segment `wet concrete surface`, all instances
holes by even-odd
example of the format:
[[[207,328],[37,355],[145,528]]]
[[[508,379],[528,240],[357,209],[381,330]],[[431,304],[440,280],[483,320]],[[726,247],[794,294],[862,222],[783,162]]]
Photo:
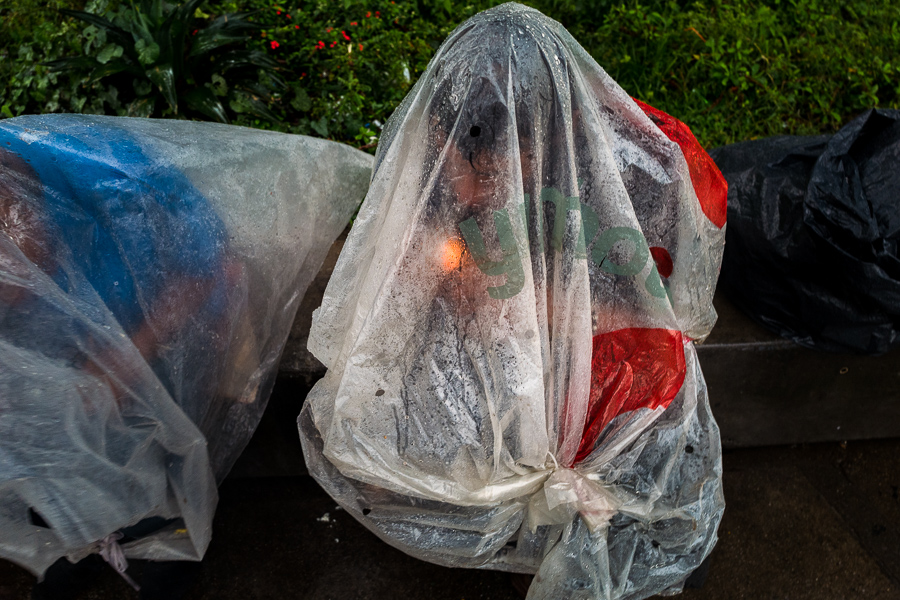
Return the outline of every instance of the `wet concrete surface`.
[[[726,509],[708,580],[702,589],[685,592],[684,600],[741,599],[900,599],[900,544],[896,543],[900,524],[900,503],[894,490],[900,477],[900,440],[848,443],[826,443],[807,446],[766,448],[726,452],[724,456]],[[853,501],[838,501],[838,495]]]
[[[724,481],[727,506],[707,583],[700,590],[685,590],[683,600],[779,599],[804,600],[900,599],[900,439],[731,450],[724,455]],[[413,559],[385,544],[349,517],[307,476],[285,477],[229,478],[222,487],[213,540],[196,583],[187,600],[242,599],[378,600],[399,598],[447,600],[517,600],[519,596],[506,573],[443,568]],[[0,600],[28,599],[34,577],[10,563],[0,562]],[[136,594],[111,569],[78,598],[99,600],[136,598]]]
[[[708,386],[710,402],[726,448],[735,448],[850,440],[900,438],[900,348],[881,356],[862,356],[818,351],[800,346],[764,329],[739,310],[724,294],[718,293],[713,301],[719,317],[715,327],[705,342],[697,346],[698,357]]]

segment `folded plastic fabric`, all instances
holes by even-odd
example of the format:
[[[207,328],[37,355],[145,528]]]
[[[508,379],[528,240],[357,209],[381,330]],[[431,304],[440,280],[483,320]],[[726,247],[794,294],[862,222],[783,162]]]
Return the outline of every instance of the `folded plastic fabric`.
[[[712,549],[723,508],[719,437],[692,342],[706,337],[715,321],[712,299],[723,246],[726,190],[720,174],[686,127],[667,115],[630,99],[559,24],[523,5],[506,4],[473,17],[453,32],[387,125],[379,143],[372,183],[313,322],[308,347],[329,369],[310,394],[298,421],[309,471],[342,506],[385,541],[415,556],[444,565],[537,573],[528,598],[639,598],[677,589]]]
[[[767,328],[802,345],[823,350],[879,355],[900,346],[900,251],[900,111],[873,109],[853,120],[833,136],[783,136],[749,141],[718,148],[711,152],[729,183],[729,227],[721,280],[722,288],[744,312]]]
[[[124,560],[115,546],[122,543],[125,556],[163,560],[200,560],[208,544],[217,497],[216,482],[223,479],[250,438],[264,410],[297,306],[327,251],[366,192],[372,158],[357,150],[327,141],[207,123],[48,114],[0,121],[0,556],[40,574],[61,555],[75,559],[95,551]]]

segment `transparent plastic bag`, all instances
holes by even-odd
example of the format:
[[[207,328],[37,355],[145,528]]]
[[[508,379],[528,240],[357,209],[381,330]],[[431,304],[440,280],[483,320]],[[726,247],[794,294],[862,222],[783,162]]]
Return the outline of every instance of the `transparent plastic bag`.
[[[223,479],[250,438],[264,410],[297,306],[329,248],[366,192],[371,171],[371,156],[328,141],[207,123],[50,114],[0,121],[0,556],[40,574],[61,555],[76,559],[91,552],[107,552],[119,537],[126,556],[162,560],[200,560],[210,539],[217,483]]]
[[[685,127],[663,113],[634,103],[558,23],[523,5],[506,4],[479,14],[456,28],[387,125],[379,143],[372,183],[313,322],[308,346],[329,370],[310,393],[298,421],[309,471],[342,506],[385,541],[415,556],[444,565],[538,573],[528,598],[640,598],[676,589],[712,548],[723,509],[719,438],[692,342],[706,337],[715,321],[712,299],[723,247],[725,194],[722,177]]]

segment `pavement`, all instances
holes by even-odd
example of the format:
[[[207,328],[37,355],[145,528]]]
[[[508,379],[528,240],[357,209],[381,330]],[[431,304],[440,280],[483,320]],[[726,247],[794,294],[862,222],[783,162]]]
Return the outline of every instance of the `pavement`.
[[[846,600],[851,599],[900,600],[900,438],[727,450],[724,455],[724,486],[727,505],[707,582],[701,589],[684,591],[683,600]],[[339,509],[304,471],[292,418],[303,398],[297,384],[287,380],[278,384],[273,400],[245,457],[221,488],[212,541],[199,578],[186,600],[237,599],[379,600],[401,598],[412,600],[520,600],[508,574],[489,571],[450,569],[419,561],[385,544]],[[27,571],[0,560],[0,600],[28,599],[34,579]],[[138,596],[110,568],[79,600],[129,600]],[[267,470],[259,468],[280,453],[280,462]],[[290,471],[293,476],[266,476]],[[133,560],[138,575],[142,565]]]

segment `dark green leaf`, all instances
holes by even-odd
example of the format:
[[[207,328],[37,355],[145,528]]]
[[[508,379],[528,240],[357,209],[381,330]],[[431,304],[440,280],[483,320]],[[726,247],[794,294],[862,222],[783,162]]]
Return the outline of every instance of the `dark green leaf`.
[[[154,63],[159,58],[160,52],[160,46],[154,42],[147,43],[144,39],[140,39],[135,43],[135,48],[138,54],[139,62],[143,65],[149,65]]]
[[[183,50],[185,46],[188,29],[192,25],[195,11],[204,0],[189,0],[169,13],[162,23],[157,41],[161,43],[161,59],[170,63],[177,78],[181,78],[185,75]],[[166,45],[162,44],[164,38]]]
[[[234,50],[225,54],[215,62],[218,71],[223,72],[236,68],[243,67],[250,67],[274,70],[278,68],[278,64],[273,59],[263,52],[256,50]]]
[[[123,48],[116,44],[107,44],[98,54],[96,57],[97,62],[104,65],[114,58],[118,58],[122,56],[123,52]]]
[[[204,0],[189,0],[168,14],[164,22],[164,26],[167,26],[171,32],[171,37],[173,41],[177,38],[183,42],[189,28],[193,20],[195,10]]]
[[[108,41],[114,42],[124,47],[130,46],[133,42],[132,36],[123,29],[116,26],[108,20],[102,17],[87,12],[68,9],[60,9],[61,13],[88,23],[106,31]]]
[[[268,70],[265,72],[265,76],[268,80],[269,86],[277,90],[286,90],[288,86],[282,77],[272,71]]]
[[[197,35],[192,38],[192,44],[190,56],[198,56],[217,48],[233,42],[249,41],[249,32],[261,29],[260,25],[246,21],[245,16],[252,13],[233,13],[218,17],[208,26],[200,30]]]
[[[146,11],[155,24],[162,24],[163,18],[164,4],[162,0],[152,0],[148,2],[144,0],[145,4],[149,4]]]
[[[314,131],[324,138],[328,138],[328,130],[326,118],[323,117],[317,121],[310,121],[310,125]]]
[[[133,12],[134,18],[129,22],[130,27],[129,28],[138,39],[148,40],[152,40],[154,31],[159,28],[151,21],[147,13],[139,10]]]
[[[225,79],[219,75],[213,74],[211,78],[212,89],[217,96],[226,96],[228,91],[228,85]]]
[[[259,97],[262,101],[269,101],[271,98],[271,89],[263,85],[256,81],[249,80],[241,83],[240,87],[251,94],[253,96]]]
[[[171,32],[168,25],[164,25],[160,30],[156,32],[155,41],[159,49],[159,53],[156,62],[160,63],[173,65],[173,70],[180,74],[180,65],[182,58],[182,54],[179,49],[184,45],[173,39]]]
[[[90,74],[87,78],[88,83],[98,81],[108,76],[123,72],[129,72],[136,75],[141,75],[141,71],[131,63],[121,58],[115,58],[104,64],[98,64],[94,70]]]
[[[248,113],[263,119],[276,123],[280,121],[278,117],[270,111],[266,104],[257,96],[251,93],[241,92],[234,92],[230,104],[235,111],[240,112]]]
[[[191,49],[189,55],[191,57],[203,55],[219,47],[235,42],[246,40],[248,36],[244,34],[227,34],[219,32],[211,32],[207,30],[201,30],[195,37],[193,35]]]
[[[172,20],[184,23],[186,28],[188,23],[192,19],[197,8],[201,5],[204,0],[189,0],[177,8],[167,17],[167,20]]]
[[[291,106],[296,110],[300,112],[306,112],[310,110],[312,106],[312,101],[306,90],[300,87],[294,87],[294,97],[291,101]]]
[[[152,92],[153,88],[151,83],[147,80],[142,77],[140,78],[135,78],[133,81],[133,88],[135,92],[138,97],[144,97],[149,96]]]
[[[174,73],[171,65],[163,64],[149,69],[145,72],[148,79],[158,87],[171,108],[178,115],[178,108]]]
[[[51,71],[80,70],[86,70],[95,68],[98,64],[94,58],[88,57],[74,57],[70,58],[65,58],[49,61],[41,64],[50,68]]]
[[[226,124],[229,122],[224,107],[209,88],[205,87],[199,87],[191,90],[182,96],[187,107],[203,114],[215,120]]]
[[[156,106],[156,101],[152,98],[139,98],[128,105],[128,117],[148,117],[153,114],[153,110]]]

